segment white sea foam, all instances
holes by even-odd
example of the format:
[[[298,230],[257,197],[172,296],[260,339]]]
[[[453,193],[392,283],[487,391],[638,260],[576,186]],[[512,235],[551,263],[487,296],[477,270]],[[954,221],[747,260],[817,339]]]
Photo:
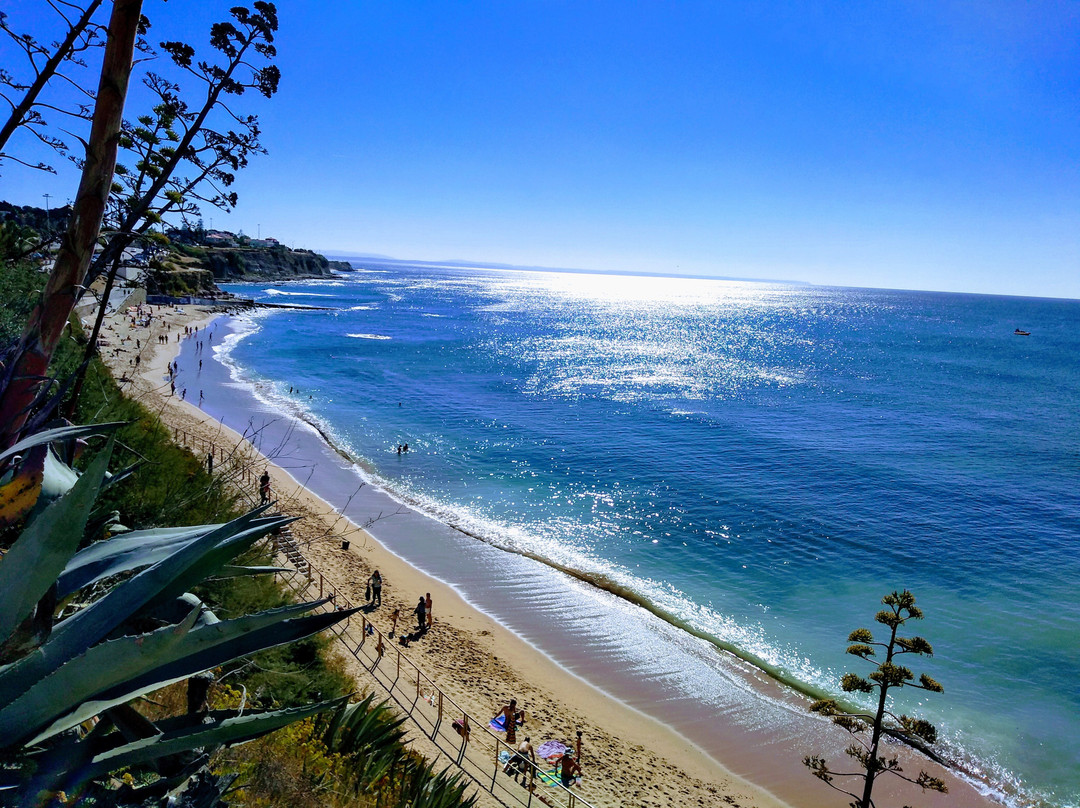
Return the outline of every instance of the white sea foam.
[[[311,297],[333,297],[334,295],[322,293],[289,291],[270,288],[265,290],[265,293],[269,295],[286,296]]]
[[[385,335],[361,333],[349,333],[345,335],[350,338],[376,340],[388,340],[393,339],[389,336]]]

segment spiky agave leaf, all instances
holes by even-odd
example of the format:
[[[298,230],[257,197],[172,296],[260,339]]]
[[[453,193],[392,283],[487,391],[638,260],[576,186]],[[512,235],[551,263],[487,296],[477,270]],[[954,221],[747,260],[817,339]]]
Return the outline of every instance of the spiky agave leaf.
[[[237,577],[282,574],[296,572],[290,567],[261,566],[226,565],[213,575],[213,579],[221,579]]]
[[[123,422],[110,422],[105,424],[63,426],[34,433],[19,441],[7,449],[0,452],[0,463],[33,447],[59,441],[103,434],[115,431],[126,424]]]
[[[84,722],[104,710],[239,657],[309,636],[355,613],[356,610],[295,616],[323,605],[322,601],[270,610],[232,620],[196,625],[200,610],[194,609],[183,623],[136,636],[129,636],[100,643],[37,683],[10,704],[0,709],[0,738],[33,745]]]
[[[253,712],[238,717],[235,711],[218,711],[200,716],[201,722],[193,724],[189,716],[158,722],[159,735],[121,746],[95,755],[84,775],[85,779],[92,779],[112,771],[145,763],[165,756],[207,747],[229,746],[248,742],[289,724],[337,707],[344,702],[344,698],[293,708]]]
[[[85,474],[77,480],[69,492],[52,503],[34,518],[14,543],[0,566],[0,642],[7,640],[54,584],[58,576],[75,552],[82,538],[85,525],[97,496],[112,450],[113,440],[93,461]]]
[[[39,446],[33,448],[17,467],[0,479],[0,526],[15,525],[32,511],[38,500],[41,492],[45,461],[48,451],[48,446]]]
[[[143,569],[157,563],[188,543],[238,522],[174,528],[161,528],[131,531],[119,536],[96,542],[78,552],[71,560],[57,581],[59,597],[63,598],[78,590],[117,574]],[[266,533],[283,524],[282,517],[254,517],[266,509],[257,509],[241,518],[246,528]]]
[[[212,554],[223,563],[231,556],[219,554],[219,545],[231,543],[240,552],[276,525],[287,523],[290,519],[260,520],[257,526],[251,527],[259,511],[253,511],[176,549],[162,560],[110,591],[101,599],[57,624],[45,646],[0,672],[0,704],[9,703],[34,684],[106,637],[139,611],[175,598],[191,585],[205,577],[201,572],[210,568],[204,562],[205,557]]]

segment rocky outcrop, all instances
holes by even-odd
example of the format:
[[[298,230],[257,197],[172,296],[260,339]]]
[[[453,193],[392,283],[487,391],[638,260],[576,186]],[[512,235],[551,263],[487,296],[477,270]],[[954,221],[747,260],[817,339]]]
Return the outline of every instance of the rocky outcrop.
[[[269,248],[206,248],[204,261],[206,268],[212,272],[214,280],[218,282],[245,281],[273,281],[332,276],[331,263],[323,256],[307,250],[290,250],[284,246]]]

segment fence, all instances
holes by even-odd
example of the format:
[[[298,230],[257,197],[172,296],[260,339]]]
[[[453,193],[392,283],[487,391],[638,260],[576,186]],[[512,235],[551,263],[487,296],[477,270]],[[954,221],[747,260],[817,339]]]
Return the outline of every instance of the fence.
[[[174,442],[189,449],[208,466],[208,471],[213,473],[215,469],[230,476],[230,482],[246,493],[257,489],[259,475],[255,472],[258,465],[258,452],[248,441],[244,440],[232,447],[207,439],[183,429],[174,428]]]
[[[543,805],[564,808],[595,808],[592,804],[564,785],[551,767],[516,758],[519,773],[512,778],[503,772],[508,761],[518,752],[489,728],[487,719],[471,715],[440,688],[400,647],[362,615],[356,614],[337,624],[332,630],[341,643],[412,722],[457,769],[506,807]],[[353,606],[328,578],[304,557],[287,527],[274,540],[279,559],[284,558],[294,571],[278,575],[280,580],[300,598],[326,600],[321,610],[349,609]],[[208,457],[215,457],[221,471],[231,470],[241,483],[253,480],[255,450],[246,440],[230,450],[183,430],[175,430],[176,442],[205,451]],[[575,757],[580,760],[580,733]]]

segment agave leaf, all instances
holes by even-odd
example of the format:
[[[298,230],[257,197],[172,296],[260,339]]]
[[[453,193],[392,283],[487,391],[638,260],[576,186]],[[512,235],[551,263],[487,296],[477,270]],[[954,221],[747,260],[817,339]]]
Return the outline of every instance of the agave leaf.
[[[291,568],[287,568],[270,566],[247,566],[227,565],[219,570],[214,576],[216,578],[225,578],[295,572]]]
[[[124,683],[123,687],[138,688],[140,695],[163,686],[154,682],[164,677],[166,684],[175,682],[243,656],[291,642],[321,631],[360,611],[361,607],[348,610],[321,612],[300,617],[294,615],[320,608],[330,601],[322,600],[277,608],[230,620],[206,621],[197,626],[188,645],[187,654],[174,660],[162,660],[162,664],[145,674]],[[101,694],[103,698],[115,699],[119,689]]]
[[[177,624],[183,621],[192,608],[199,610],[199,616],[195,623],[196,627],[220,622],[214,613],[196,596],[191,593],[187,593],[171,601],[161,604],[147,615],[150,619],[159,620],[164,623]]]
[[[145,461],[140,460],[125,468],[108,475],[103,485],[103,490],[106,490],[132,476],[136,470],[140,469],[145,463]]]
[[[74,425],[45,430],[32,434],[0,453],[0,463],[32,447],[57,441],[111,432],[125,425],[125,422],[109,422],[109,423],[89,425]]]
[[[99,600],[57,624],[48,640],[41,648],[8,668],[0,670],[0,704],[7,703],[68,661],[74,659],[115,630],[135,613],[153,603],[163,603],[181,594],[183,590],[175,592],[177,580],[188,581],[186,574],[206,553],[214,550],[219,543],[232,538],[238,532],[243,536],[255,531],[252,541],[276,523],[292,520],[259,520],[261,526],[248,530],[259,511],[253,511],[181,546],[165,558],[109,592]]]
[[[96,542],[76,554],[58,579],[58,597],[63,598],[78,590],[111,576],[151,566],[167,557],[179,547],[223,527],[223,523],[185,527],[165,528],[131,531],[119,536]],[[265,526],[270,529],[280,523],[277,517],[265,517],[250,521],[253,528]]]
[[[5,475],[7,481],[0,486],[0,525],[11,525],[16,523],[32,510],[38,500],[41,490],[45,460],[48,453],[47,446],[34,447],[12,475]]]
[[[231,560],[248,549],[272,530],[290,524],[299,517],[272,517],[257,525],[250,526],[216,543],[206,552],[198,556],[192,564],[167,585],[151,603],[175,597],[213,575]],[[260,513],[262,509],[249,515]]]
[[[41,512],[49,504],[71,490],[81,475],[61,460],[51,445],[47,449],[42,477],[42,484],[39,497],[32,515]]]
[[[192,725],[189,718],[186,726],[170,729],[155,737],[131,743],[95,756],[84,776],[89,779],[123,768],[150,762],[161,757],[210,746],[233,745],[253,740],[289,724],[337,707],[345,700],[341,699],[294,708],[252,713],[237,717],[234,711],[227,711],[230,717],[215,720],[211,723],[200,723]]]
[[[193,608],[182,623],[137,636],[128,636],[97,645],[81,657],[68,663],[52,674],[38,681],[23,693],[0,709],[0,735],[8,745],[19,743],[71,710],[77,711],[84,701],[103,688],[111,686],[123,677],[165,655],[189,633],[198,615],[198,610]],[[79,718],[71,727],[86,720],[112,704]]]
[[[12,703],[0,709],[0,738],[17,742],[34,735],[28,742],[30,746],[75,726],[105,710],[228,661],[313,634],[354,613],[357,610],[315,614],[288,620],[295,614],[321,606],[325,601],[290,606],[200,627],[194,625],[200,611],[194,608],[184,623],[136,636],[129,636],[100,643],[35,684]]]
[[[107,447],[92,462],[86,472],[75,484],[69,492],[48,506],[33,519],[12,546],[0,565],[0,591],[3,595],[3,607],[0,611],[0,642],[7,639],[52,586],[78,546],[110,458],[114,441],[111,437]]]

